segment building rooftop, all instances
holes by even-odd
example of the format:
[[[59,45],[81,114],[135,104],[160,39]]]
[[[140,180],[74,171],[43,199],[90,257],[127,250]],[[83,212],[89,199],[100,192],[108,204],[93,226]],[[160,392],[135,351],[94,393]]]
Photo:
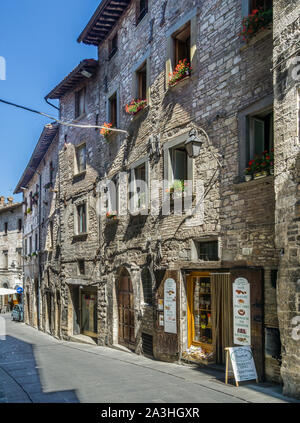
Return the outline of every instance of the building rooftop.
[[[34,175],[41,161],[45,155],[48,150],[58,131],[59,125],[55,122],[50,125],[45,127],[44,127],[43,131],[40,137],[32,155],[26,168],[24,172],[15,189],[14,194],[22,193],[22,187],[26,188],[28,184]]]
[[[81,61],[79,65],[60,82],[45,98],[48,99],[59,99],[68,92],[72,90],[77,86],[83,81],[91,77],[96,73],[98,66],[98,61],[91,59],[86,59]]]
[[[83,31],[80,35],[77,40],[79,43],[82,42],[86,44],[98,45],[105,40],[131,2],[131,0],[102,0],[96,11]]]

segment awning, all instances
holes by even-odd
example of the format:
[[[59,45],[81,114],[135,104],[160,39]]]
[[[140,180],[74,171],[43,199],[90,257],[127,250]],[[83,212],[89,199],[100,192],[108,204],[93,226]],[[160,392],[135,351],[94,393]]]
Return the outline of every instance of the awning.
[[[1,288],[0,289],[0,296],[9,295],[16,294],[17,292],[17,291],[13,289]]]

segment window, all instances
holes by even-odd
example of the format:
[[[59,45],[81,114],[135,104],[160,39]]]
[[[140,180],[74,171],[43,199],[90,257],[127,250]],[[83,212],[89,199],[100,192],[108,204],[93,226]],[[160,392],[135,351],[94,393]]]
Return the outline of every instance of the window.
[[[29,254],[28,253],[28,239],[26,238],[24,239],[24,243],[25,255]]]
[[[138,26],[138,24],[148,12],[148,0],[138,0],[136,6],[136,23]]]
[[[22,230],[22,219],[19,219],[18,222],[18,231],[21,232]]]
[[[148,268],[144,268],[141,273],[142,285],[143,291],[144,303],[149,304],[147,305],[152,305],[153,300],[152,285],[152,279],[151,274]]]
[[[85,261],[83,260],[78,260],[78,271],[79,275],[85,275]]]
[[[273,112],[269,110],[266,111],[246,116],[246,160],[245,167],[247,167],[250,160],[251,160],[257,155],[261,155],[264,151],[271,152],[274,146],[274,132],[273,128],[274,124],[273,119]]]
[[[53,173],[54,169],[53,167],[53,163],[51,160],[49,167],[49,181],[52,187],[53,184]]]
[[[196,241],[195,243],[197,254],[197,258],[204,261],[218,261],[219,259],[218,242],[217,240],[215,241]]]
[[[86,169],[86,144],[79,145],[81,146],[76,147],[76,157],[77,173],[80,173],[85,171]]]
[[[174,45],[174,68],[180,62],[178,61],[183,61],[185,58],[189,64],[190,63],[191,55],[191,26],[189,21],[186,25],[174,34],[173,33]]]
[[[4,251],[3,252],[4,261],[3,264],[5,269],[8,269],[8,251],[6,250]]]
[[[51,219],[49,223],[50,235],[50,248],[53,249],[54,242],[53,235],[53,222]]]
[[[17,266],[20,267],[22,266],[22,254],[21,249],[18,248],[16,251],[17,251]]]
[[[165,83],[167,88],[175,84],[175,85],[182,79],[189,75],[191,71],[195,71],[197,67],[197,35],[198,31],[197,14],[197,8],[194,8],[172,25],[170,27],[166,32],[167,42]],[[180,60],[184,61],[186,58],[185,67],[185,72],[178,73],[174,71]]]
[[[187,161],[188,157],[184,145],[180,146],[178,146],[170,150],[171,159],[172,173],[172,183],[176,180],[185,181],[188,179],[187,174]]]
[[[86,89],[85,87],[75,93],[75,118],[77,118],[84,114],[85,112],[85,101],[86,93]]]
[[[32,238],[30,235],[29,240],[29,254],[33,253],[32,252]]]
[[[6,221],[4,224],[4,232],[6,236],[8,232],[8,224]]]
[[[271,9],[272,9],[273,3],[273,1],[271,0],[250,0],[250,13],[252,13],[252,11],[258,9],[262,9],[265,11]]]
[[[142,160],[134,165],[131,169],[130,178],[130,208],[131,212],[136,212],[140,211],[147,210],[148,202],[149,202],[148,193],[149,170],[148,167],[149,165],[147,160]]]
[[[35,237],[35,250],[37,253],[38,249],[38,235],[36,232]]]
[[[113,38],[109,41],[109,59],[111,59],[116,53],[118,49],[118,38],[117,33],[116,33]]]
[[[141,100],[143,100],[147,99],[147,67],[145,62],[140,69],[136,71],[137,81],[137,98]]]
[[[177,190],[183,189],[181,182],[186,180],[187,184],[187,188],[188,195],[192,195],[194,188],[193,175],[194,159],[190,158],[187,153],[185,147],[185,142],[188,136],[188,132],[187,132],[169,141],[165,142],[163,147],[164,153],[164,180],[168,182],[166,188],[170,188],[172,187]]]
[[[86,211],[86,204],[82,204],[77,206],[77,234],[84,234],[87,232]]]
[[[114,212],[118,214],[119,214],[119,175],[116,175],[108,182],[107,187],[107,201],[106,206],[107,212],[111,213]]]
[[[109,121],[112,125],[112,127],[116,127],[118,126],[117,117],[117,93],[115,92],[109,99],[109,108],[108,112],[109,116],[108,117]]]

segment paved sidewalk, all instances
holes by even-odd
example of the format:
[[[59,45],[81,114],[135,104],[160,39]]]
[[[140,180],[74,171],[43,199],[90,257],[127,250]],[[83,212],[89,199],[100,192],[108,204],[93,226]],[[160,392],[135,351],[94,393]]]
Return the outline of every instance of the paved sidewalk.
[[[22,323],[12,322],[7,317],[7,341],[0,341],[0,402],[55,402],[131,403],[285,403],[297,401],[281,396],[281,387],[268,384],[260,384],[252,383],[238,387],[224,384],[224,374],[214,370],[151,360],[145,357],[110,348],[57,340]]]

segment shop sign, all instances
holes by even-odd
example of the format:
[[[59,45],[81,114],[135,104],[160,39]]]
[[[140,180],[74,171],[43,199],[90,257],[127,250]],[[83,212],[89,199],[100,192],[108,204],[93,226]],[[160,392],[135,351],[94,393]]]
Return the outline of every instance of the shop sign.
[[[251,380],[258,380],[255,364],[253,357],[253,352],[252,354],[251,346],[245,346],[241,347],[233,347],[227,349],[229,353],[232,368],[236,382],[239,382]]]
[[[164,284],[164,332],[176,334],[177,333],[176,310],[176,283],[174,279],[168,277]]]
[[[236,279],[233,284],[233,309],[234,329],[233,327],[234,333],[233,342],[237,345],[251,345],[251,316],[250,293],[250,285],[247,279],[241,277]]]

